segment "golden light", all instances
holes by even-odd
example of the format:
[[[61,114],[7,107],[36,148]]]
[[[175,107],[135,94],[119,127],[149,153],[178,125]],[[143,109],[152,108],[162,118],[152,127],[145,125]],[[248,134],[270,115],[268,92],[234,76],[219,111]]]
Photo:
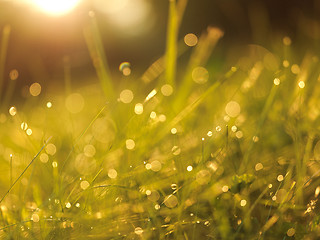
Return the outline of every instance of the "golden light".
[[[76,7],[80,0],[67,0],[69,1],[61,0],[34,0],[32,1],[33,5],[34,5],[41,10],[51,15],[61,15],[65,14],[69,12]]]

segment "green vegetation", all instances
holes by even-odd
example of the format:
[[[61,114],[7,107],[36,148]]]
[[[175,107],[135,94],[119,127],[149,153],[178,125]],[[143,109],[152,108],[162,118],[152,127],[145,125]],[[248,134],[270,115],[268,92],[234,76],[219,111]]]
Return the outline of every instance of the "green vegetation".
[[[38,85],[30,85],[30,95],[25,102],[11,108],[0,115],[0,160],[1,164],[0,187],[0,236],[4,239],[186,239],[318,239],[320,234],[318,198],[320,191],[320,136],[319,128],[320,66],[318,56],[308,53],[301,60],[295,57],[290,38],[284,36],[274,39],[275,53],[257,45],[249,45],[234,63],[217,63],[216,58],[211,57],[219,40],[223,41],[223,31],[210,27],[198,39],[193,35],[177,41],[179,27],[186,1],[170,1],[170,8],[166,54],[149,67],[141,79],[126,81],[112,81],[94,14],[90,14],[92,21],[83,31],[100,83],[72,90],[67,58],[65,70],[66,92],[49,95]],[[0,59],[0,72],[2,75],[10,32],[7,27],[3,29]],[[130,75],[130,63],[123,63],[120,69],[124,75]],[[188,63],[179,64],[185,53],[191,53]]]

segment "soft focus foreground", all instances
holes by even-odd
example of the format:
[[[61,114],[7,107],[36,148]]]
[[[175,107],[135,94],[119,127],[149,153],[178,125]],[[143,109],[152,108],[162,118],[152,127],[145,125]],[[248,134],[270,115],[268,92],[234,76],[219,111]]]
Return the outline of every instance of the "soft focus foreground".
[[[2,92],[5,106],[0,116],[0,147],[1,161],[0,192],[1,196],[0,235],[5,239],[246,239],[316,239],[320,236],[318,198],[320,191],[319,175],[320,171],[319,110],[318,101],[320,92],[319,59],[312,51],[298,55],[292,45],[292,39],[284,34],[273,38],[273,51],[257,45],[250,45],[234,51],[234,56],[223,62],[217,62],[211,56],[218,42],[223,40],[223,31],[218,28],[210,27],[198,37],[191,33],[178,40],[178,29],[186,1],[170,1],[165,55],[151,65],[141,77],[134,79],[131,75],[132,65],[125,61],[118,66],[122,76],[113,81],[104,52],[95,13],[89,12],[91,22],[83,31],[99,83],[72,88],[68,57],[64,62],[65,90],[48,94],[45,87],[35,81],[24,91],[25,101],[12,106],[14,83],[19,77],[19,70],[12,70],[9,75],[10,81]],[[2,32],[2,52],[10,31],[7,25]]]

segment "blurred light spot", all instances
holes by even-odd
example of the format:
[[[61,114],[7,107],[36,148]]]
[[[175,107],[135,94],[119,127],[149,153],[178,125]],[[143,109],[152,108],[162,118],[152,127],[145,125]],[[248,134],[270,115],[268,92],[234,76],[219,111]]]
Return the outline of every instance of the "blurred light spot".
[[[145,100],[145,102],[150,100],[152,98],[157,94],[157,90],[155,89],[153,89],[148,95]]]
[[[273,82],[274,82],[274,85],[278,86],[280,83],[280,79],[279,78],[275,78]]]
[[[258,171],[262,170],[263,168],[263,164],[261,163],[257,163],[255,166],[255,170]]]
[[[287,235],[287,236],[292,237],[295,233],[295,229],[294,228],[290,228],[289,230],[288,228]]]
[[[114,169],[109,169],[108,174],[109,178],[114,179],[117,177],[117,171]]]
[[[90,145],[86,145],[84,148],[84,152],[85,156],[89,157],[93,157],[95,155],[96,151],[95,147],[94,146],[89,144]]]
[[[65,105],[68,111],[75,114],[76,113],[78,113],[82,111],[84,107],[84,99],[81,94],[77,93],[72,93],[74,94],[71,94],[66,98]]]
[[[228,186],[224,185],[222,188],[223,193],[224,192],[228,192],[229,188]]]
[[[22,122],[21,125],[21,129],[25,131],[26,129],[27,131],[28,126],[29,125],[25,122]]]
[[[12,69],[14,70],[11,70],[9,74],[10,80],[16,80],[18,78],[19,74],[17,70],[16,69]]]
[[[177,133],[177,129],[176,128],[172,128],[171,131],[172,134],[176,134]]]
[[[178,204],[178,200],[177,197],[171,194],[171,195],[166,196],[164,200],[164,204],[169,208],[173,208]]]
[[[316,199],[319,195],[320,191],[320,186],[317,186],[316,190],[315,191],[315,197]]]
[[[48,155],[46,153],[42,153],[40,156],[40,161],[43,163],[47,163],[49,159]]]
[[[150,114],[150,118],[153,119],[155,119],[157,115],[156,112],[152,111]]]
[[[213,133],[212,131],[208,131],[207,134],[208,137],[210,137],[214,134]]]
[[[88,181],[84,180],[85,181],[81,181],[80,185],[81,189],[86,190],[90,185],[90,183]]]
[[[238,103],[235,101],[230,101],[226,106],[225,108],[225,112],[231,117],[237,117],[240,113],[241,109],[239,103]]]
[[[158,201],[160,197],[160,193],[159,195],[158,191],[153,191],[155,190],[149,192],[151,193],[147,195],[148,200],[154,202]]]
[[[80,207],[80,203],[76,203],[75,207],[76,206],[78,209]]]
[[[130,139],[127,139],[126,142],[126,148],[129,150],[133,150],[135,148],[135,144],[134,140]]]
[[[156,210],[159,210],[160,209],[160,205],[158,204],[156,204],[155,207]]]
[[[47,105],[46,103],[47,108],[51,108],[52,107],[52,103],[51,102],[47,102]]]
[[[66,205],[66,208],[69,208],[67,209],[71,208],[71,204],[72,203],[68,202],[64,205]]]
[[[283,38],[283,44],[287,46],[291,45],[291,38],[287,36]]]
[[[191,47],[196,45],[198,42],[198,38],[195,34],[191,33],[189,33],[185,35],[184,40],[184,41],[186,45]]]
[[[56,146],[54,144],[50,143],[46,146],[46,152],[50,155],[54,155],[56,152]]]
[[[246,207],[247,201],[244,199],[242,199],[240,202],[240,206],[244,207],[245,205]]]
[[[221,126],[217,126],[216,129],[217,132],[220,132],[222,130]]]
[[[171,188],[172,190],[176,190],[178,186],[176,185],[178,184],[173,183],[172,185],[171,183]]]
[[[151,190],[146,190],[146,194],[147,196],[151,195]]]
[[[284,178],[283,175],[279,175],[278,174],[277,179],[279,182],[283,181]]]
[[[35,214],[32,214],[31,220],[36,223],[37,221],[38,223],[40,219],[38,214],[34,213]]]
[[[231,131],[234,132],[238,131],[237,130],[237,125],[236,127],[235,125],[231,127]]]
[[[170,84],[166,84],[161,87],[161,92],[164,96],[168,96],[172,95],[173,92],[173,88]]]
[[[171,148],[173,155],[175,155],[176,156],[180,154],[181,152],[181,151],[180,147],[176,146],[173,146],[172,150]]]
[[[193,168],[190,164],[187,168],[187,171],[191,172],[193,169]]]
[[[153,161],[151,163],[151,170],[155,172],[157,172],[161,170],[162,166],[162,164],[157,160]]]
[[[283,67],[287,68],[287,66],[288,68],[290,64],[288,60],[284,60],[283,63]]]
[[[166,116],[164,114],[160,114],[162,115],[159,115],[159,121],[161,122],[165,122],[166,120]]]
[[[32,96],[38,96],[41,92],[41,85],[38,83],[34,83],[30,86],[29,91]]]
[[[252,140],[253,138],[253,142],[255,142],[255,143],[259,141],[259,137],[257,136],[253,136]]]
[[[239,139],[243,137],[243,132],[241,131],[237,131],[236,133],[236,137]]]
[[[134,111],[137,115],[141,115],[143,112],[143,105],[141,103],[137,103],[135,106]]]
[[[294,74],[299,74],[300,72],[300,68],[297,64],[293,64],[291,67],[291,72]]]
[[[303,81],[299,81],[298,86],[300,87],[298,88],[302,88],[301,89],[305,87],[305,82]]]
[[[30,136],[31,134],[32,136],[32,130],[30,128],[26,130],[26,134]]]
[[[58,166],[58,164],[55,160],[53,163],[52,161],[52,166],[53,168],[57,168]]]
[[[231,70],[232,72],[236,72],[237,71],[237,67],[233,66],[232,68],[231,66]]]
[[[207,82],[209,78],[209,73],[206,68],[202,67],[197,67],[193,69],[192,73],[192,77],[193,81],[199,84],[203,84]]]
[[[135,234],[139,235],[143,234],[143,229],[140,227],[136,227],[135,230]]]
[[[205,221],[204,224],[205,226],[209,226],[210,224],[210,222],[209,221]]]
[[[17,113],[17,109],[13,106],[9,109],[9,113],[11,116],[15,116]]]
[[[149,170],[151,169],[152,165],[149,163],[148,162],[145,166],[146,169]]]
[[[273,201],[276,201],[277,199],[276,195],[275,197],[274,195],[272,198]]]
[[[51,15],[61,15],[65,14],[69,12],[74,8],[76,7],[80,0],[67,0],[69,1],[61,0],[32,0],[32,3],[41,10]]]
[[[124,62],[119,65],[119,69],[122,73],[124,76],[129,76],[131,73],[131,64],[128,62]]]

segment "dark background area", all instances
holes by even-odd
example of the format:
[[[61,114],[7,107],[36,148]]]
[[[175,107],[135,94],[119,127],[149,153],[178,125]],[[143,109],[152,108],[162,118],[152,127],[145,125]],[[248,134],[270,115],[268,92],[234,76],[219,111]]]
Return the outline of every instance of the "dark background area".
[[[63,83],[63,60],[65,56],[69,56],[71,60],[71,72],[73,81],[84,82],[87,76],[92,76],[94,71],[83,35],[83,28],[88,20],[88,13],[92,8],[90,1],[85,0],[73,11],[64,16],[54,17],[29,8],[24,5],[15,4],[11,1],[0,1],[0,30],[8,23],[11,27],[11,32],[5,70],[5,81],[8,81],[8,75],[11,69],[19,69],[19,85],[27,85],[33,82],[53,82],[58,85]],[[245,45],[250,43],[259,44],[272,50],[273,37],[290,36],[298,51],[305,51],[311,44],[315,50],[320,39],[319,19],[320,13],[320,1],[292,1],[284,0],[280,1],[272,0],[265,1],[225,0],[189,0],[179,33],[179,38],[183,38],[185,34],[192,32],[199,36],[209,26],[216,26],[224,30],[224,37],[219,43],[217,50],[222,57],[231,45]],[[150,0],[154,22],[152,29],[144,33],[131,36],[126,35],[114,25],[111,18],[105,18],[99,11],[96,14],[110,68],[114,75],[119,76],[118,65],[124,61],[129,61],[132,66],[132,77],[139,77],[151,63],[163,54],[165,50],[166,30],[168,7],[168,1]]]

